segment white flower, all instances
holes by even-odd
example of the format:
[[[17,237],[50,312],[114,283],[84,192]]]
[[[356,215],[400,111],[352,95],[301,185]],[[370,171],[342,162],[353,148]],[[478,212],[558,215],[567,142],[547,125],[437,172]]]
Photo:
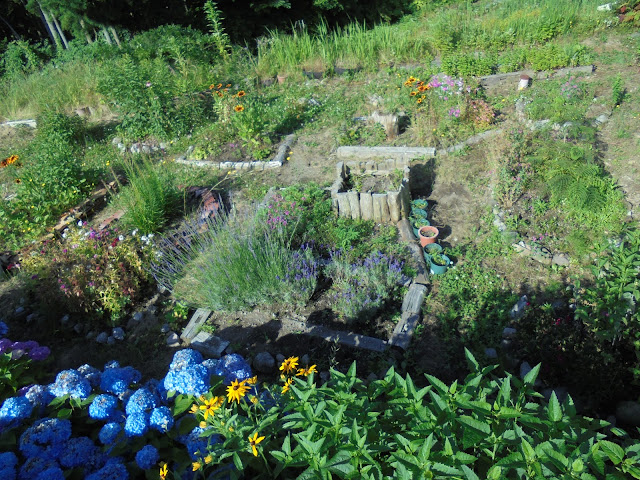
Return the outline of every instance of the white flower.
[[[78,227],[82,227],[83,225],[82,219],[81,221],[80,219],[77,223]]]
[[[132,236],[136,236],[138,232],[138,229],[134,229],[131,234]]]
[[[67,238],[67,234],[66,229],[62,234],[62,238],[66,239]]]
[[[119,235],[118,239],[120,240],[118,241],[124,241],[124,237],[123,235]]]
[[[154,237],[154,233],[153,235],[152,233],[148,235],[148,238],[149,240],[153,238]]]
[[[148,242],[148,240],[147,236],[143,235],[141,238],[141,242],[142,241],[146,243]]]

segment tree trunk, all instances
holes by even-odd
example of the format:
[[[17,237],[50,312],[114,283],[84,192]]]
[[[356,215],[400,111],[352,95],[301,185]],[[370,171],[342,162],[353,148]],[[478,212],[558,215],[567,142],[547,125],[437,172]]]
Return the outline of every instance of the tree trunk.
[[[119,38],[115,29],[113,28],[115,27],[109,27],[109,29],[118,47],[121,48],[121,44]]]
[[[65,48],[68,49],[69,47],[68,42],[65,36],[63,31],[60,26],[54,14],[50,10],[50,15],[58,32],[63,43]]]
[[[112,45],[113,44],[110,37],[108,32],[106,28],[103,27],[101,31],[102,31],[104,37],[106,42],[110,45]]]
[[[45,11],[40,4],[38,4],[40,8],[41,14],[47,27],[47,29],[52,40],[57,47],[58,48],[62,48],[62,44],[55,28]]]
[[[9,22],[1,16],[0,15],[0,20],[1,20],[5,23],[12,33],[16,40],[21,40],[22,38],[13,28]]]
[[[86,27],[85,23],[83,19],[80,19],[79,22],[82,30],[85,36],[85,38],[88,43],[89,44],[93,43],[93,41],[86,28]]]

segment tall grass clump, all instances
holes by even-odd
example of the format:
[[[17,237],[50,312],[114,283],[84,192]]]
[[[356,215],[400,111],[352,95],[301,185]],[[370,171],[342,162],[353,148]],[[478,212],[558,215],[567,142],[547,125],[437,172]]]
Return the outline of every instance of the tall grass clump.
[[[144,233],[156,232],[162,228],[173,213],[178,209],[180,194],[171,177],[171,173],[165,166],[152,163],[149,159],[144,159],[140,162],[130,161],[124,161],[124,167],[128,181],[128,185],[124,187],[116,201],[117,205],[123,207],[125,211],[122,221],[129,227],[137,229]]]
[[[235,213],[228,216],[220,215],[202,222],[201,227],[196,223],[186,226],[181,232],[164,236],[157,244],[159,249],[156,262],[152,266],[152,272],[158,283],[172,290],[177,299],[193,306],[225,311],[236,311],[260,304],[270,304],[280,302],[302,304],[306,303],[315,290],[318,268],[310,248],[303,246],[297,250],[290,250],[288,238],[280,230],[266,230],[253,218],[243,218]]]

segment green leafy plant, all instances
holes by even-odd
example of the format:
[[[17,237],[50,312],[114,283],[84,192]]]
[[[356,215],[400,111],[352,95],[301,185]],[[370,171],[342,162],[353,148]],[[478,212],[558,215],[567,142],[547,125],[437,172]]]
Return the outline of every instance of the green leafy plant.
[[[622,78],[619,73],[613,80],[612,85],[612,101],[614,106],[620,105],[624,99],[626,91],[624,85]]]
[[[226,60],[229,56],[230,46],[230,41],[229,37],[225,31],[222,22],[224,19],[215,1],[207,0],[204,5],[204,9],[209,27],[211,37],[218,53],[222,59]]]
[[[126,172],[128,184],[122,187],[115,203],[124,209],[125,213],[122,219],[125,225],[133,229],[137,229],[144,234],[156,232],[162,228],[173,214],[179,210],[181,196],[173,178],[171,166],[162,161],[154,165],[151,160],[143,157],[138,162],[134,159],[130,160],[125,160],[123,164]]]

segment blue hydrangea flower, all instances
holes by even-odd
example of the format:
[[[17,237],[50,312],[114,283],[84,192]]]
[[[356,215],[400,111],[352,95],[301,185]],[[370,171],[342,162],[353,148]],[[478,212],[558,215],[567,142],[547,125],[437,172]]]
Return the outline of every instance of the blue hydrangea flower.
[[[79,373],[85,377],[90,383],[93,388],[99,387],[100,383],[101,375],[101,371],[95,368],[88,364],[84,364],[77,369]]]
[[[207,438],[203,438],[199,436],[206,430],[204,428],[197,426],[187,435],[182,438],[182,440],[186,447],[189,454],[193,460],[197,460],[198,457],[202,457],[206,454],[208,445]]]
[[[91,457],[95,454],[97,448],[91,439],[87,437],[75,437],[68,440],[65,445],[64,450],[59,460],[62,466],[68,468],[73,468],[81,466],[87,463]]]
[[[123,464],[118,462],[108,463],[103,467],[95,472],[85,477],[85,480],[111,480],[115,479],[122,480],[128,480],[129,476],[126,468]]]
[[[164,384],[165,388],[170,391],[173,390],[183,394],[198,396],[203,395],[208,392],[210,384],[209,381],[209,373],[206,367],[199,365],[191,365],[180,370],[170,370],[165,377]]]
[[[112,361],[107,362],[104,367],[105,371],[106,369],[115,368],[120,368],[120,364],[119,362],[115,360],[110,360]]]
[[[140,388],[131,395],[126,405],[126,409],[125,410],[128,415],[135,413],[149,412],[159,404],[158,400],[147,388]]]
[[[30,401],[25,397],[12,397],[7,398],[0,409],[0,426],[11,426],[18,425],[23,420],[29,417],[32,413],[33,407]]]
[[[39,406],[43,407],[48,405],[55,397],[49,390],[46,386],[38,385],[31,385],[25,394],[25,397],[31,402],[34,407]]]
[[[165,433],[173,427],[174,423],[174,419],[171,412],[169,408],[165,406],[160,407],[156,408],[151,412],[150,421],[150,426],[155,429],[163,433]]]
[[[4,322],[0,322],[0,338],[5,337],[7,334],[9,330],[9,329],[6,323]]]
[[[115,396],[107,394],[101,394],[96,396],[89,407],[88,412],[91,419],[104,420],[110,419],[117,409],[118,404],[118,400]]]
[[[63,470],[56,466],[51,466],[38,474],[35,478],[35,480],[65,480],[65,478]]]
[[[71,422],[65,419],[51,418],[44,418],[33,423],[21,436],[19,442],[20,451],[27,457],[32,457],[39,456],[54,459],[60,454],[64,444],[71,436]]]
[[[219,360],[215,359],[207,359],[200,363],[207,368],[210,374],[211,375],[215,374],[215,370],[219,362]]]
[[[101,429],[99,433],[98,437],[101,443],[105,445],[110,445],[114,443],[117,437],[122,431],[121,425],[117,423],[112,422],[104,425]]]
[[[196,350],[190,349],[184,349],[176,352],[170,365],[169,370],[180,370],[186,368],[187,366],[200,364],[203,360],[202,354]]]
[[[154,394],[161,403],[165,403],[167,400],[167,391],[164,385],[164,379],[160,380],[160,381],[156,379],[152,379],[145,383],[144,388],[148,389],[152,394]]]
[[[0,453],[0,478],[10,480],[15,480],[17,474],[16,471],[16,467],[18,460],[16,456],[13,452],[6,452],[4,453]]]
[[[158,463],[159,459],[159,455],[158,451],[155,446],[149,445],[145,445],[141,450],[136,453],[135,459],[137,464],[141,469],[145,470],[149,469],[153,467]]]
[[[224,377],[224,381],[227,385],[236,380],[244,380],[252,377],[252,372],[250,367],[243,357],[237,354],[229,354],[221,358],[214,370],[215,375]]]
[[[131,384],[137,383],[141,378],[141,373],[131,367],[126,367],[122,368],[118,367],[112,367],[110,368],[106,368],[101,377],[100,387],[103,391],[117,395],[121,395],[125,393]]]
[[[91,386],[88,380],[76,370],[71,369],[69,370],[64,370],[57,375],[56,380],[49,388],[50,392],[57,397],[68,395],[73,398],[86,399],[91,392]]]
[[[149,427],[149,419],[150,415],[147,413],[133,413],[127,417],[124,428],[126,435],[130,437],[135,436],[140,436],[144,435]]]
[[[59,467],[58,463],[55,460],[45,459],[41,457],[32,457],[27,459],[20,469],[19,476],[19,480],[32,480],[38,476],[42,472],[48,469],[52,468]]]

